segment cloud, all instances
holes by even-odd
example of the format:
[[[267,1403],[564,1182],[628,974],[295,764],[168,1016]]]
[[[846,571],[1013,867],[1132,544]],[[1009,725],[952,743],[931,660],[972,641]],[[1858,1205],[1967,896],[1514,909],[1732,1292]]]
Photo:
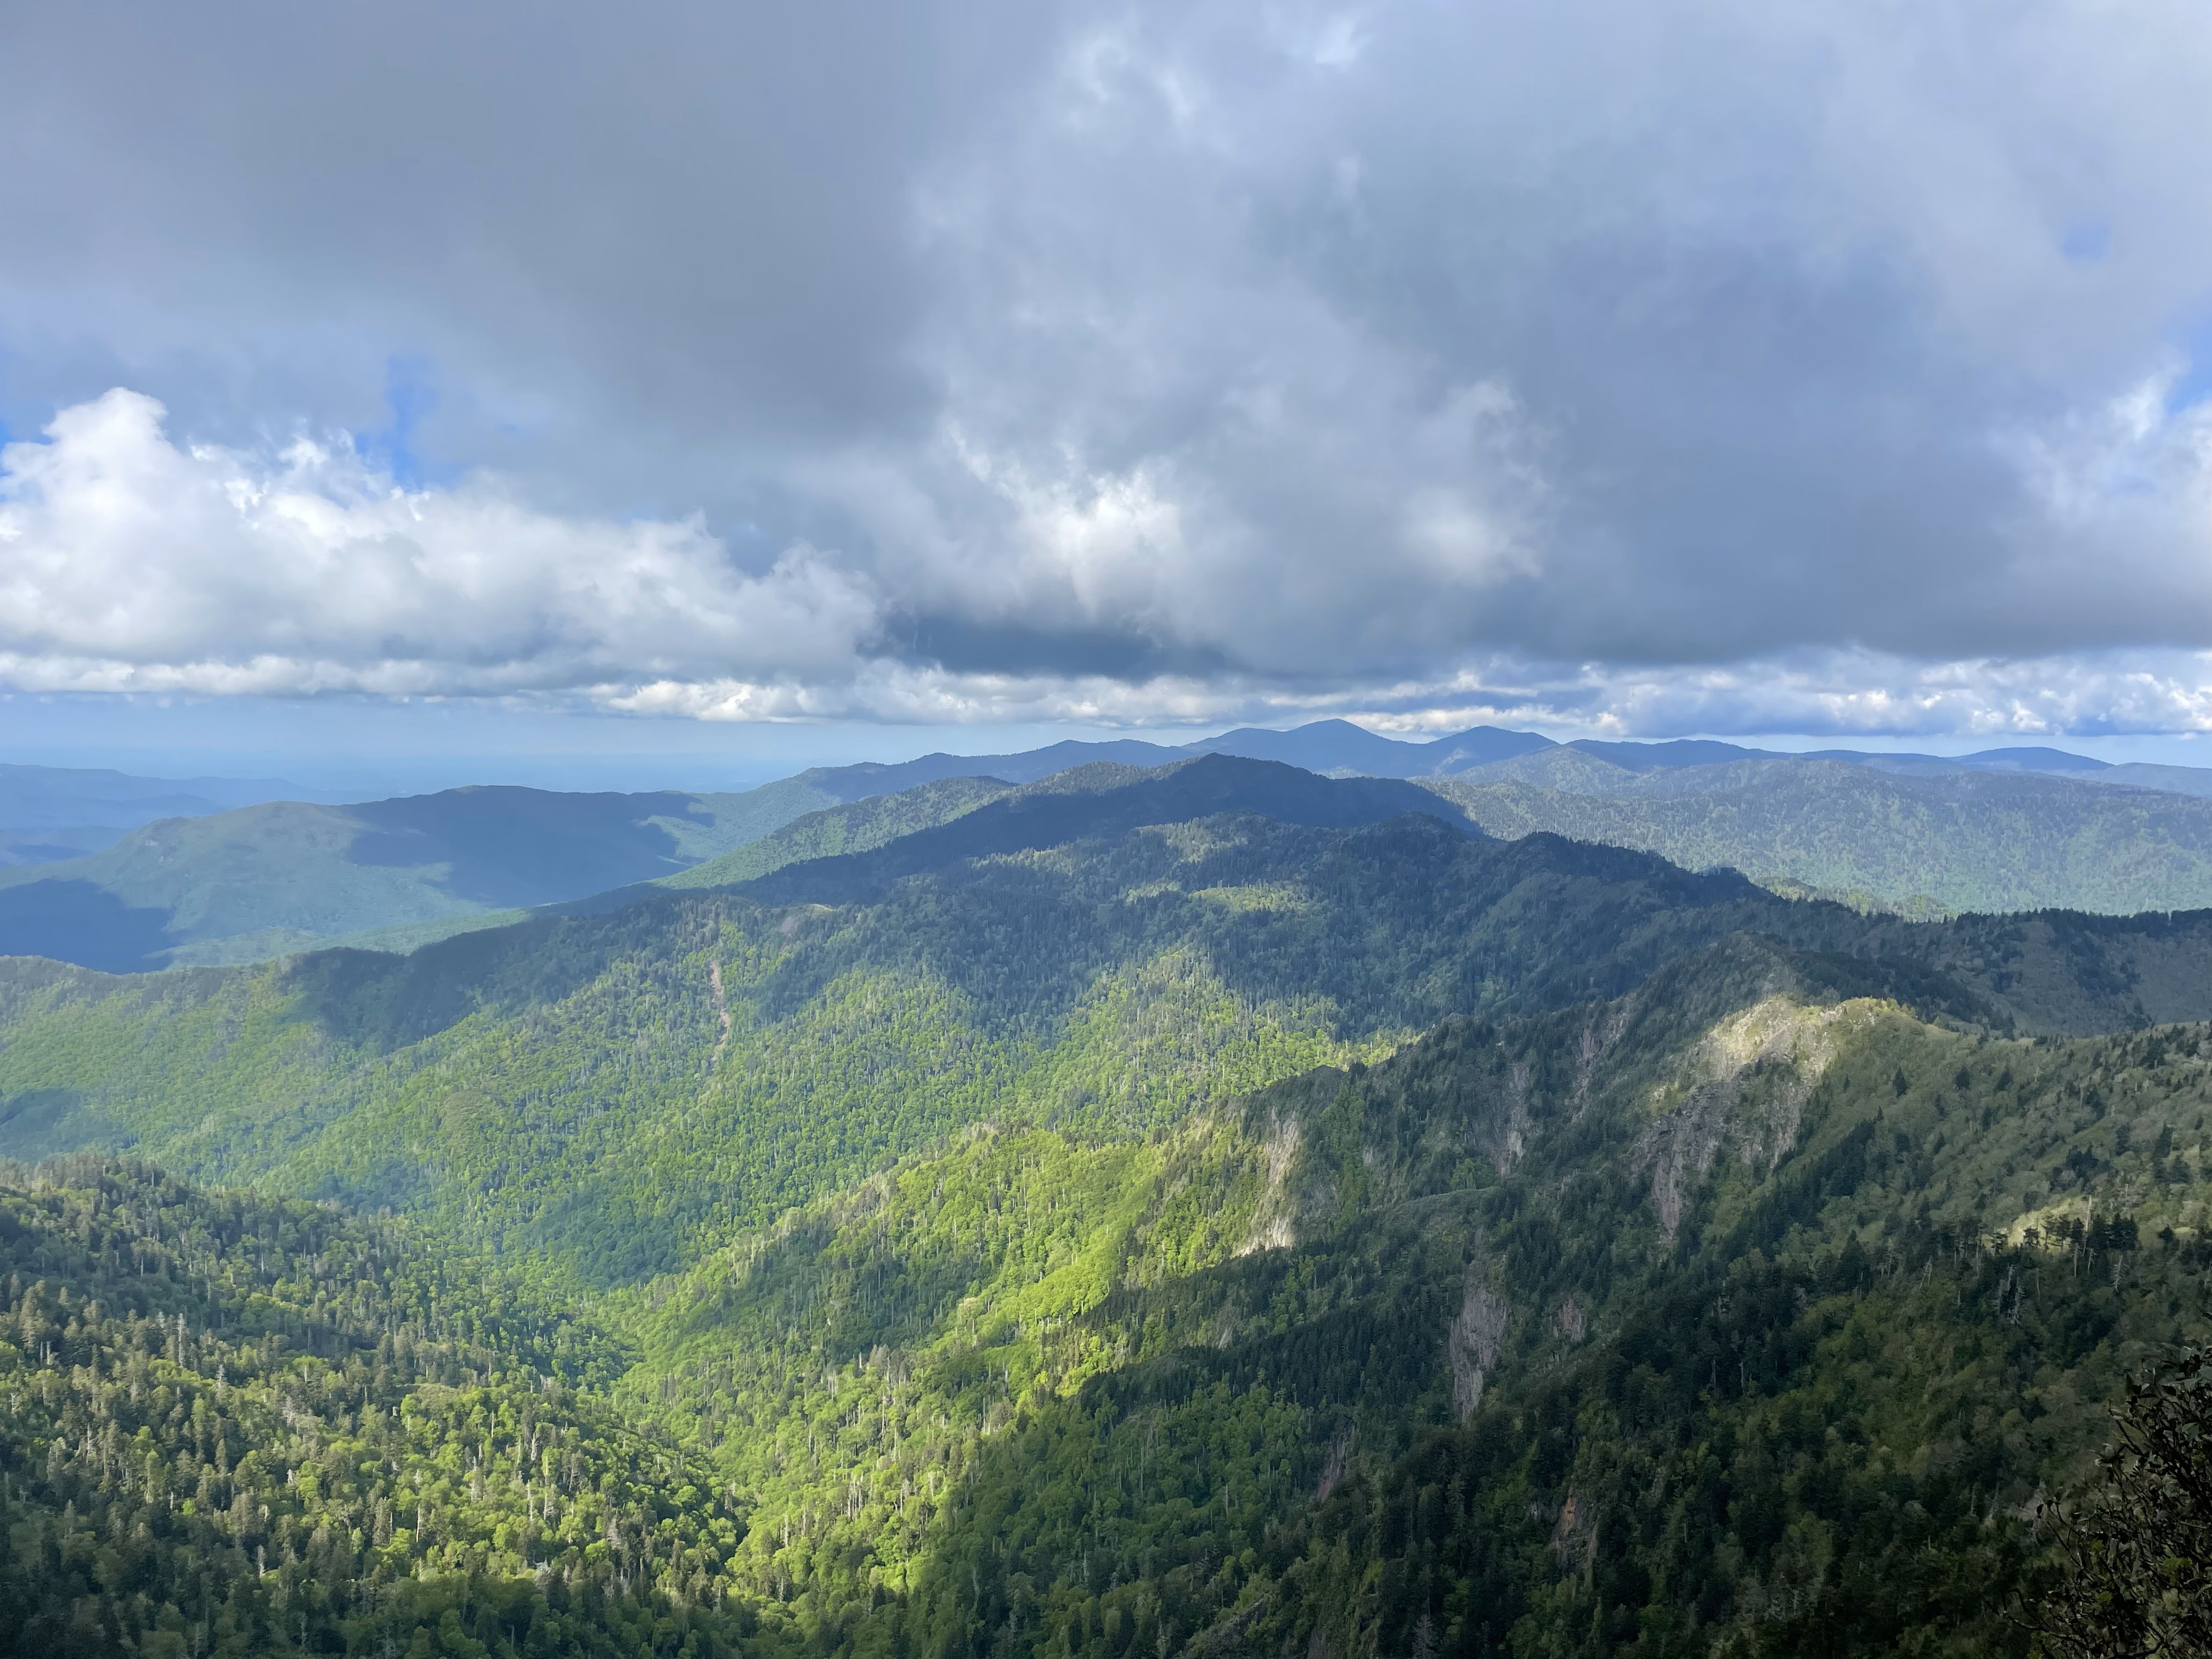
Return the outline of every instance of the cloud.
[[[1549,661],[1512,649],[1473,653],[1442,674],[1387,679],[1225,665],[1231,649],[1265,635],[1223,625],[1234,611],[1184,603],[1221,568],[1188,557],[1185,511],[1149,477],[1047,482],[957,444],[951,459],[1008,515],[1002,560],[970,571],[973,587],[886,593],[872,575],[802,543],[749,572],[698,522],[560,516],[528,507],[489,476],[408,491],[335,436],[255,453],[173,442],[153,398],[117,389],[57,416],[44,439],[0,448],[0,684],[33,691],[177,692],[208,696],[540,696],[633,714],[714,721],[866,720],[927,724],[1051,720],[1137,726],[1349,714],[1384,729],[1437,732],[1480,721],[1661,737],[1688,732],[2012,736],[2212,730],[2212,653],[2166,648],[1930,663],[1873,651],[1815,649],[1698,667]],[[2211,428],[2193,411],[2166,415],[2160,381],[2023,452],[2056,515],[2101,513],[2108,497],[2171,518],[2202,512]],[[896,637],[919,603],[1031,605],[1025,583],[1061,602],[1049,615],[1075,629],[1132,618],[1194,652],[1200,666],[1084,671],[1065,635],[1048,635],[1029,670],[921,659]],[[1353,621],[1528,574],[1506,535],[1453,495],[1415,495],[1370,569],[1391,569],[1401,592],[1365,600],[1347,583],[1330,602]],[[1292,596],[1279,623],[1288,637],[1310,596]],[[1476,398],[1476,423],[1510,409],[1487,394]]]
[[[1620,738],[1782,732],[1849,739],[1871,737],[2020,738],[2212,731],[2212,653],[2175,650],[2074,653],[2054,658],[1923,662],[1869,652],[1818,652],[1688,671],[1592,667],[1553,671],[1503,661],[1448,684],[1406,689],[1398,710],[1379,709],[1372,724],[1443,731],[1484,720],[1545,725]]]
[[[2199,729],[2212,633],[2212,406],[2198,401],[2212,278],[2212,15],[2178,0],[1947,0],[1928,6],[1560,3],[945,3],[481,9],[465,29],[427,5],[346,18],[93,0],[27,16],[0,68],[0,143],[42,163],[0,174],[0,418],[51,437],[8,448],[0,678],[26,686],[535,694],[690,718],[1212,720],[1339,711],[1435,725],[1474,709],[1613,731]],[[418,363],[436,398],[408,435],[428,484],[401,490],[367,464],[394,357]]]
[[[735,665],[769,681],[847,674],[877,625],[877,604],[863,580],[798,545],[758,575],[741,572],[699,522],[561,518],[522,505],[489,479],[410,493],[365,465],[349,447],[298,438],[274,456],[173,444],[162,429],[163,407],[147,396],[119,389],[57,416],[44,442],[16,442],[0,451],[0,675],[20,688],[294,695],[331,690],[476,695],[571,689],[646,676],[712,677]]]
[[[608,705],[628,712],[715,721],[855,719],[935,726],[1017,721],[1129,726],[1220,726],[1261,720],[1351,718],[1376,731],[1431,737],[1480,724],[1540,727],[1562,735],[1654,738],[1784,732],[1844,741],[1882,737],[2014,739],[2212,732],[2212,653],[2150,651],[1929,664],[1871,653],[1821,652],[1687,671],[1534,662],[1500,654],[1444,678],[1287,694],[1279,684],[1230,677],[976,673],[878,659],[836,684],[659,681],[604,697]]]

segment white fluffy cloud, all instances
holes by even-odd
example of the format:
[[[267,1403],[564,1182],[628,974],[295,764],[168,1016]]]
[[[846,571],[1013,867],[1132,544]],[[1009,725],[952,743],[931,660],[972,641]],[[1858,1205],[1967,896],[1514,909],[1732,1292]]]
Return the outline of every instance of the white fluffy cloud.
[[[877,626],[877,605],[866,581],[800,545],[758,575],[738,571],[701,523],[563,518],[533,509],[486,479],[410,492],[365,465],[349,445],[298,439],[271,457],[173,443],[153,398],[119,389],[58,415],[44,441],[0,449],[0,675],[21,689],[291,694],[341,690],[441,695],[568,690],[660,677],[710,678],[738,670],[762,682],[830,680],[849,672]]]
[[[0,683],[18,690],[283,696],[343,690],[418,696],[564,694],[626,713],[717,721],[860,719],[930,724],[1043,720],[1150,726],[1348,714],[1387,729],[1432,732],[1484,721],[1644,735],[1689,732],[2013,736],[2212,730],[2212,653],[2167,647],[1929,662],[1869,650],[1815,648],[1706,666],[1559,664],[1509,650],[1479,652],[1443,674],[1300,685],[1280,672],[954,669],[897,653],[896,617],[953,593],[979,611],[1054,594],[1064,619],[1097,624],[1140,614],[1163,636],[1225,653],[1236,637],[1219,562],[1189,558],[1186,510],[1145,476],[1045,484],[955,443],[947,451],[974,487],[995,493],[1010,525],[997,560],[922,565],[933,586],[899,593],[834,554],[794,544],[758,574],[742,571],[697,520],[616,521],[533,510],[489,477],[410,491],[363,462],[342,434],[257,454],[173,441],[154,399],[120,389],[60,413],[40,441],[0,448]],[[2166,380],[2151,380],[2100,410],[2019,443],[2050,523],[2103,533],[2124,514],[2135,538],[2190,544],[2212,522],[2212,413],[2166,413]],[[1386,543],[1331,600],[1340,618],[1358,619],[1354,580],[1389,570],[1404,603],[1426,605],[1528,574],[1516,535],[1438,489],[1412,495]],[[2009,602],[2049,601],[2033,590],[2078,574],[2021,565]],[[1290,629],[1314,596],[1269,592]],[[826,481],[825,488],[871,488],[864,471]],[[1486,395],[1476,400],[1486,420],[1510,410]]]

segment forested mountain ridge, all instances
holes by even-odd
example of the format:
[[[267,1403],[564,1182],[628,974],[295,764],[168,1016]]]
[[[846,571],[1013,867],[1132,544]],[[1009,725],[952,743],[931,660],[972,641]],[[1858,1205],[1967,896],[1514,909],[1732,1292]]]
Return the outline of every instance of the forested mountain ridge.
[[[832,909],[712,894],[464,937],[403,958],[338,951],[268,968],[115,980],[27,962],[7,967],[0,1057],[9,1145],[29,1152],[122,1140],[210,1176],[279,1180],[291,1190],[440,1210],[456,1222],[599,1259],[606,1273],[664,1260],[689,1228],[778,1209],[898,1152],[1018,1102],[1048,1116],[1139,1127],[1203,1098],[1395,1041],[1555,947],[1517,921],[1511,904],[1560,879],[1533,845],[1493,867],[1455,855],[1475,846],[1425,818],[1346,833],[1243,820],[1136,832],[1096,848],[990,860],[906,880],[878,903]],[[1568,862],[1627,858],[1652,884],[1601,884],[1621,916],[1589,936],[1591,951],[1624,945],[1623,975],[1663,948],[1666,904],[1716,884],[1630,855],[1563,851]],[[1531,995],[1569,994],[1577,976],[1563,963],[1532,977]],[[1377,955],[1372,933],[1403,926],[1396,955]],[[1442,902],[1418,884],[1425,872],[1458,890]],[[1310,900],[1302,881],[1340,889]]]
[[[113,971],[262,958],[370,928],[455,923],[473,915],[569,898],[679,870],[832,801],[811,789],[776,790],[770,799],[681,795],[565,795],[520,788],[482,787],[343,807],[279,801],[210,816],[161,820],[84,859],[0,871],[0,951],[53,957]]]
[[[1309,1071],[1133,1138],[985,1122],[772,1223],[728,1236],[681,1272],[581,1307],[507,1269],[428,1250],[408,1226],[244,1195],[197,1193],[137,1164],[85,1161],[0,1176],[0,1268],[15,1274],[0,1332],[0,1467],[15,1504],[0,1592],[44,1632],[127,1631],[132,1652],[325,1652],[645,1651],[953,1656],[1442,1654],[2016,1652],[2008,1609],[2039,1582],[2034,1504],[2078,1476],[2120,1376],[2173,1340],[2202,1337],[2212,1026],[2053,1041],[1923,1019],[1865,988],[1865,963],[1736,934],[1681,953],[1616,1000],[1454,1018],[1381,1063]]]
[[[806,814],[762,837],[677,873],[656,878],[655,885],[677,890],[739,885],[791,864],[872,849],[903,836],[938,826],[1006,797],[1015,787],[988,777],[958,776]]]
[[[769,902],[847,903],[874,898],[901,878],[946,868],[962,861],[1039,851],[1084,841],[1104,841],[1136,828],[1185,823],[1228,813],[1250,814],[1285,824],[1338,829],[1372,824],[1408,814],[1427,817],[1469,834],[1481,834],[1455,805],[1412,782],[1362,777],[1329,779],[1281,763],[1212,755],[1147,770],[1101,763],[1074,769],[1012,792],[972,811],[862,851],[787,865],[748,887],[748,892]]]
[[[0,866],[56,861],[99,850],[140,826],[162,817],[213,813],[271,799],[301,798],[300,787],[282,780],[209,777],[160,778],[135,775],[112,769],[0,763]]]
[[[879,847],[1009,793],[1042,811],[1034,793],[1102,764],[1176,774],[1194,763],[1293,763],[1413,810],[1438,811],[1507,837],[1541,830],[1656,852],[1695,868],[1724,864],[1788,891],[1811,890],[1917,914],[2066,907],[2118,913],[2212,903],[2212,772],[2112,766],[2050,750],[2001,750],[1959,758],[1848,753],[1792,757],[1717,743],[1557,744],[1534,735],[1481,727],[1421,744],[1384,738],[1339,720],[1281,732],[1243,729],[1177,749],[1140,742],[1065,743],[1024,753],[817,768],[742,793],[583,794],[491,787],[340,807],[281,801],[146,825],[89,856],[0,871],[0,953],[42,954],[110,971],[248,962],[338,943],[399,951],[547,905],[605,908],[631,900],[634,885],[721,886],[755,878],[788,863]],[[1061,796],[1096,794],[1079,782]]]
[[[1281,763],[1208,755],[1150,769],[1092,761],[1017,787],[988,777],[951,777],[810,813],[759,839],[679,872],[545,909],[571,915],[602,912],[653,897],[650,889],[743,888],[793,866],[809,866],[775,888],[785,899],[801,890],[835,902],[879,890],[892,879],[963,859],[1036,850],[1142,825],[1182,822],[1225,811],[1251,811],[1285,823],[1350,826],[1415,811],[1474,830],[1456,805],[1395,780],[1328,779]]]
[[[582,915],[605,914],[653,900],[667,892],[739,887],[788,865],[872,849],[897,838],[946,823],[1013,793],[1015,787],[990,778],[951,777],[806,813],[754,841],[679,872],[573,900],[535,908],[540,915]],[[380,949],[392,948],[359,936],[342,942],[347,945]],[[507,912],[489,925],[503,926],[526,919],[525,912]]]
[[[1060,746],[1033,756],[981,757],[1012,775],[1007,781],[962,770],[957,757],[933,757],[906,765],[819,768],[741,793],[587,794],[489,786],[342,806],[283,800],[150,823],[88,856],[0,870],[0,954],[41,955],[112,972],[250,962],[340,942],[403,951],[533,908],[580,901],[621,903],[638,884],[721,885],[754,878],[786,862],[868,847],[931,826],[997,795],[1124,754],[1176,766],[1213,758],[1136,744]],[[1401,793],[1401,811],[1427,804],[1387,782]]]
[[[1082,839],[1083,828],[1221,801],[1217,786],[1244,769],[1269,810],[1356,817],[1388,810],[1371,781],[1336,783],[1258,763],[1206,761],[1161,775],[1096,776],[1101,797],[1071,805],[1073,784],[996,802],[874,852],[793,866],[738,890],[665,896],[607,915],[550,917],[451,939],[405,957],[338,951],[252,968],[116,979],[26,960],[0,965],[0,1149],[20,1155],[126,1145],[190,1175],[421,1214],[481,1246],[532,1250],[602,1284],[662,1271],[727,1227],[769,1217],[974,1121],[1011,1115],[1122,1134],[1172,1121],[1197,1104],[1327,1063],[1374,1057],[1455,1012],[1539,1009],[1625,993],[1686,951],[1746,932],[1831,954],[1864,991],[1999,1029],[2074,1033],[2212,1014],[2212,917],[1978,917],[1926,927],[1777,899],[1734,875],[1693,875],[1649,855],[1534,836],[1507,844],[1472,838],[1425,814],[1334,829],[1237,812]],[[938,867],[900,873],[929,847]]]
[[[1540,831],[1650,851],[1693,869],[1727,865],[1752,877],[1937,912],[2000,912],[2062,908],[2118,915],[2212,906],[2212,799],[2023,772],[1956,770],[1926,776],[1838,760],[1767,758],[1676,769],[1626,771],[1577,748],[1549,750],[1452,779],[1423,781],[1492,835],[1510,838]]]
[[[1928,1024],[1879,999],[1838,999],[1826,961],[1735,941],[1678,964],[1615,1005],[1454,1022],[1378,1066],[1302,1076],[1143,1143],[1091,1143],[1032,1127],[993,1129],[734,1243],[639,1303],[643,1361],[625,1383],[760,1501],[732,1573],[869,1653],[1597,1654],[1634,1644],[1678,1653],[2014,1651],[2025,1640],[2011,1614],[2039,1582],[2034,1504],[2081,1474],[2122,1374],[2208,1328],[2201,1291],[2212,1032],[2203,1026],[2053,1044]]]

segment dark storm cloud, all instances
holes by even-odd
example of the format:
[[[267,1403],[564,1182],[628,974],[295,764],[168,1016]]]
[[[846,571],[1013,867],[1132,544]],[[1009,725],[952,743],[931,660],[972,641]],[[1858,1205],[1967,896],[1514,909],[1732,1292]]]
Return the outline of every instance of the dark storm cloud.
[[[381,362],[392,350],[426,350],[485,410],[584,434],[642,419],[710,444],[806,442],[908,417],[927,392],[901,355],[927,298],[912,265],[907,202],[916,162],[1011,85],[1036,72],[1053,36],[1049,9],[1014,5],[737,7],[223,5],[185,9],[95,3],[16,10],[9,28],[3,121],[12,154],[39,163],[9,169],[7,270],[17,325],[110,338],[121,362],[279,356]],[[291,410],[210,410],[209,419],[285,419]],[[325,399],[358,401],[374,381],[321,388]],[[159,387],[182,406],[196,387]]]
[[[20,684],[234,690],[582,690],[615,706],[732,718],[819,714],[1170,719],[1268,707],[1504,712],[1613,725],[1797,723],[1895,729],[2199,723],[2212,622],[2212,420],[2189,394],[2212,276],[2212,22],[2176,3],[1791,7],[1564,0],[1559,5],[816,7],[21,9],[0,52],[0,143],[39,163],[0,175],[0,405],[20,438],[67,409],[51,440],[11,451],[0,501],[1,670]],[[119,623],[81,585],[137,571],[163,603]]]

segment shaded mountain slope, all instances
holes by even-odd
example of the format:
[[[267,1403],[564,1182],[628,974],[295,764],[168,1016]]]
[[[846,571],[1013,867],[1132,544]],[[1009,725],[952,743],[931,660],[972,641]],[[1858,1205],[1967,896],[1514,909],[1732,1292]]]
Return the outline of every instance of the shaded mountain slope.
[[[1280,762],[1323,774],[1400,778],[1449,775],[1468,768],[1555,747],[1550,738],[1484,726],[1423,742],[1384,738],[1340,719],[1312,722],[1287,732],[1242,728],[1187,745],[1188,750]]]
[[[663,892],[738,886],[794,863],[872,849],[908,835],[947,823],[1011,793],[1013,787],[989,778],[952,777],[808,813],[739,848],[676,873],[564,903],[540,908],[550,915],[601,914],[657,897]]]
[[[1283,823],[1351,826],[1416,811],[1472,830],[1455,805],[1408,785],[1364,779],[1327,779],[1277,763],[1209,755],[1147,770],[1105,763],[1091,763],[1025,786],[1010,787],[988,778],[950,778],[808,815],[752,843],[673,876],[545,908],[550,915],[601,914],[657,897],[658,891],[743,887],[763,902],[846,902],[873,896],[902,877],[975,858],[1047,848],[1079,840],[1110,837],[1132,827],[1180,822],[1225,811],[1253,812]],[[772,885],[757,885],[767,877],[800,864],[807,867]]]
[[[945,866],[957,860],[1043,849],[1083,839],[1109,838],[1139,826],[1182,823],[1224,812],[1250,812],[1281,823],[1349,828],[1417,812],[1473,830],[1456,805],[1407,781],[1364,778],[1329,779],[1279,763],[1223,756],[1208,756],[1147,771],[1100,763],[1074,769],[1020,790],[945,823],[898,838],[871,851],[825,858],[785,868],[749,890],[763,902],[841,903],[872,896],[902,877]]]

